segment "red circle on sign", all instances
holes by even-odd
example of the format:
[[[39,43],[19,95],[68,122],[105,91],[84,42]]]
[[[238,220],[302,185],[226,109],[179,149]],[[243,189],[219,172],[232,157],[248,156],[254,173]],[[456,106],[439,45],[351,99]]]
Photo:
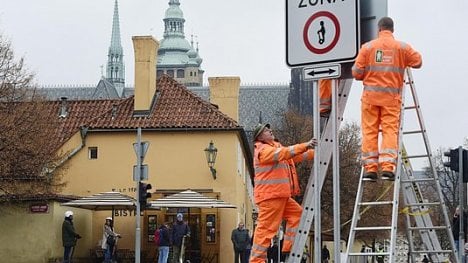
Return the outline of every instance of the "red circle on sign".
[[[320,11],[311,16],[306,22],[303,31],[303,39],[306,46],[311,52],[318,54],[322,54],[326,53],[335,47],[338,41],[340,34],[340,28],[338,20],[332,13],[325,11]],[[323,16],[329,18],[333,22],[336,31],[335,36],[330,44],[326,47],[320,49],[313,46],[310,42],[308,36],[308,30],[311,24],[316,18],[320,17]]]

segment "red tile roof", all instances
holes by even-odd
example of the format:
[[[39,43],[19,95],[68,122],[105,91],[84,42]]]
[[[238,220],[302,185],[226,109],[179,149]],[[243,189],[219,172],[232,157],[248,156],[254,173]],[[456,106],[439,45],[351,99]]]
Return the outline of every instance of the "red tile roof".
[[[49,102],[50,115],[56,124],[55,134],[54,139],[61,145],[77,132],[81,126],[87,126],[90,130],[97,129],[95,130],[107,129],[111,130],[118,129],[135,129],[139,127],[149,129],[165,129],[169,130],[173,129],[196,130],[204,129],[239,130],[241,128],[237,122],[217,109],[217,107],[205,101],[190,91],[184,86],[166,75],[164,75],[157,80],[157,92],[155,104],[151,112],[145,116],[135,116],[133,111],[134,107],[134,96],[124,99],[106,100],[87,100],[67,101],[68,116],[64,117],[59,117],[61,102],[59,101]]]

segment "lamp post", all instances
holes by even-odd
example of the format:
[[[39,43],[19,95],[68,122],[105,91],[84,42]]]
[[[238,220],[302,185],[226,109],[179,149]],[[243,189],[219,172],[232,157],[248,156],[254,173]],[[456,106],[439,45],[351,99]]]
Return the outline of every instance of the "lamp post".
[[[212,174],[213,178],[216,179],[216,170],[214,167],[217,155],[217,149],[214,145],[213,141],[210,141],[209,146],[204,150],[206,155],[208,165]]]

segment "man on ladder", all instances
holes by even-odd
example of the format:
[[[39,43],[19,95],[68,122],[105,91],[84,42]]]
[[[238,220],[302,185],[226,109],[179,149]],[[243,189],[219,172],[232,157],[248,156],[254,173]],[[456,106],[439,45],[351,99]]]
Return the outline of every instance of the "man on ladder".
[[[276,234],[283,219],[286,219],[286,228],[284,232],[284,238],[282,252],[289,253],[299,224],[302,208],[292,197],[298,195],[300,191],[297,174],[294,163],[306,160],[312,160],[314,157],[314,149],[318,141],[314,139],[307,142],[285,147],[276,141],[269,124],[258,124],[254,131],[254,162],[255,172],[254,183],[255,181],[254,194],[255,202],[259,210],[258,222],[255,230],[253,243],[251,251],[250,263],[264,263],[267,258],[267,251],[270,246],[271,240]]]
[[[356,80],[362,80],[364,87],[361,102],[361,124],[363,141],[362,142],[362,160],[365,171],[364,179],[376,181],[380,166],[382,179],[394,180],[398,153],[398,133],[400,120],[401,102],[401,90],[403,86],[405,67],[420,68],[422,64],[421,55],[409,45],[403,42],[395,40],[393,35],[394,27],[393,20],[389,17],[382,17],[378,23],[379,34],[378,38],[363,45],[360,50],[352,69],[352,73]],[[379,126],[382,131],[382,141],[380,151],[378,145]]]

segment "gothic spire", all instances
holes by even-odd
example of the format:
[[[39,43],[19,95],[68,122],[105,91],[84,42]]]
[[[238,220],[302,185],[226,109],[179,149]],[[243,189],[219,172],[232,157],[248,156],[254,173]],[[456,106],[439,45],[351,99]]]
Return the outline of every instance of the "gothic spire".
[[[125,70],[123,60],[123,49],[121,45],[120,28],[119,21],[118,2],[119,1],[115,0],[114,8],[113,21],[112,31],[111,42],[108,52],[108,60],[107,64],[106,77],[114,86],[119,96],[122,96],[125,83]]]

